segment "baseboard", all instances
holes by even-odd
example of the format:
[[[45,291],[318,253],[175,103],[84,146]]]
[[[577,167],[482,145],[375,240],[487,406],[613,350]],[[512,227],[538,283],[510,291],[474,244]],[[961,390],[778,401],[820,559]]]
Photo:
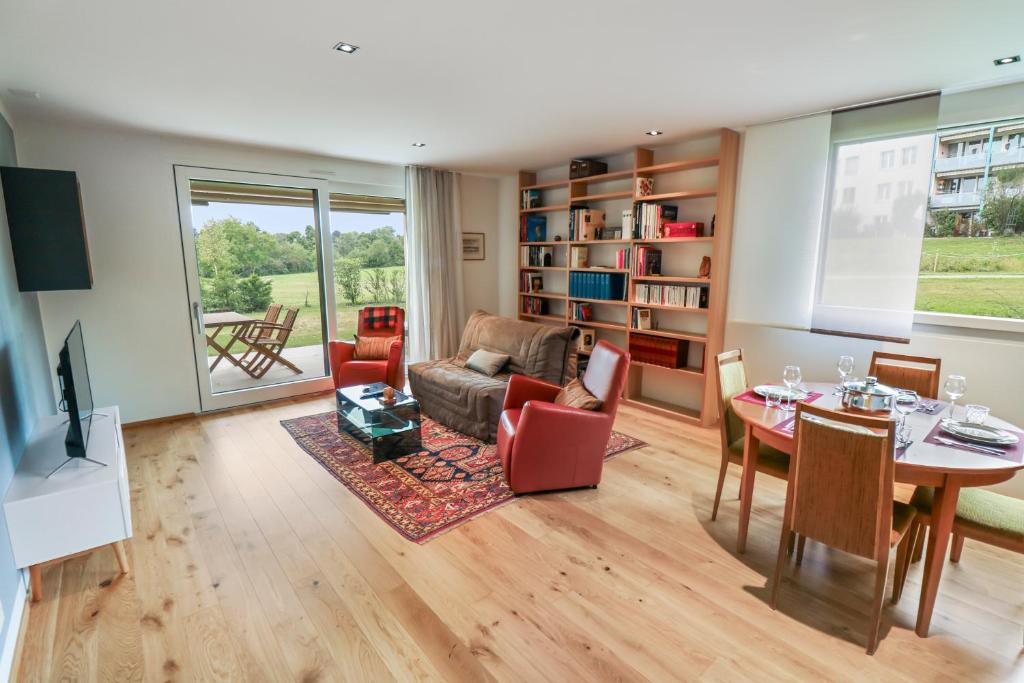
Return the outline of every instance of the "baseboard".
[[[196,413],[185,413],[162,417],[140,420],[132,422],[122,423],[122,428],[124,429],[168,423],[196,417]]]
[[[16,593],[15,601],[8,616],[10,626],[0,652],[0,680],[5,681],[12,680],[11,675],[15,666],[25,628],[25,620],[28,614],[27,606],[30,601],[23,571],[19,579],[19,589]]]

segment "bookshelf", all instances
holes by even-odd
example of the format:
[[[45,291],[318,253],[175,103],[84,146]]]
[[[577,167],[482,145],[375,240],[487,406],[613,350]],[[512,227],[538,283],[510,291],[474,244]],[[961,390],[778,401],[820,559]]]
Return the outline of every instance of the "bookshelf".
[[[545,241],[519,241],[517,305],[520,319],[556,325],[572,325],[593,330],[596,336],[626,348],[649,339],[673,340],[687,344],[685,361],[673,368],[633,359],[625,392],[625,404],[708,427],[718,419],[713,360],[723,347],[739,138],[735,131],[724,129],[692,140],[591,157],[608,162],[609,172],[568,180],[568,162],[560,169],[519,172],[519,189],[538,191],[539,205],[519,210],[518,231],[524,216],[540,214],[547,217]],[[603,208],[609,232],[617,226],[623,209],[634,208],[638,201],[678,207],[678,220],[704,222],[703,236],[644,239],[635,239],[628,224],[615,239],[578,240],[568,231],[570,213],[580,207]],[[613,273],[625,278],[625,295],[622,301],[570,296],[570,275],[585,273]],[[706,307],[637,303],[636,286],[700,287],[706,294]],[[662,275],[634,275],[630,267],[615,267],[615,252],[629,248],[631,260],[640,246],[660,249]],[[656,329],[641,330],[634,326],[634,310],[646,308],[657,322]],[[525,263],[523,247],[543,247],[542,266]],[[634,196],[638,178],[654,179],[655,191],[643,197]],[[591,304],[593,319],[581,322],[573,319],[574,304]],[[573,265],[573,247],[587,246],[588,262],[583,268]],[[699,277],[697,265],[703,255],[711,258],[711,276]],[[529,299],[542,303],[543,312],[523,312]],[[539,291],[528,291],[539,282]]]

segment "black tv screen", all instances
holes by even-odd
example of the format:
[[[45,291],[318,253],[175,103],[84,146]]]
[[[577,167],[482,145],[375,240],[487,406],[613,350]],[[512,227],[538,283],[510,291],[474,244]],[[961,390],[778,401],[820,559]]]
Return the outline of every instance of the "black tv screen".
[[[76,322],[67,337],[59,354],[58,376],[60,381],[63,406],[69,416],[69,426],[65,442],[68,457],[86,457],[90,429],[93,412],[93,402],[85,354],[84,343],[80,320]]]

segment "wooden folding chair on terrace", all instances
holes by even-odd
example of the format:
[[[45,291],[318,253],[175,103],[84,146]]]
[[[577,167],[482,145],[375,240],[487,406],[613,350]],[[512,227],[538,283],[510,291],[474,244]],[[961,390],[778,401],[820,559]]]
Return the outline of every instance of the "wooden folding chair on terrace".
[[[273,323],[264,321],[254,323],[242,339],[250,347],[238,366],[255,379],[262,378],[275,363],[281,363],[296,373],[301,374],[302,370],[281,355],[293,329],[298,312],[298,308],[288,308],[285,314],[284,320],[280,323]]]

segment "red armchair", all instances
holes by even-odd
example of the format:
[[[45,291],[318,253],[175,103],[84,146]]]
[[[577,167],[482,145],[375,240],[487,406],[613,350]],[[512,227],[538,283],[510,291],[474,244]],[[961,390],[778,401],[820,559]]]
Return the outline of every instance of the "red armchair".
[[[603,402],[600,410],[593,412],[552,403],[561,387],[522,375],[513,375],[509,383],[498,428],[498,451],[509,487],[516,493],[595,486],[600,482],[605,452],[628,371],[629,354],[608,342],[601,341],[595,346],[582,381],[585,387]]]
[[[383,382],[398,389],[402,389],[404,382],[402,365],[404,345],[404,310],[397,307],[365,307],[359,311],[358,330],[357,334],[361,337],[400,337],[390,347],[387,360],[354,360],[355,342],[337,340],[329,342],[329,354],[333,380],[335,388],[379,382]]]

